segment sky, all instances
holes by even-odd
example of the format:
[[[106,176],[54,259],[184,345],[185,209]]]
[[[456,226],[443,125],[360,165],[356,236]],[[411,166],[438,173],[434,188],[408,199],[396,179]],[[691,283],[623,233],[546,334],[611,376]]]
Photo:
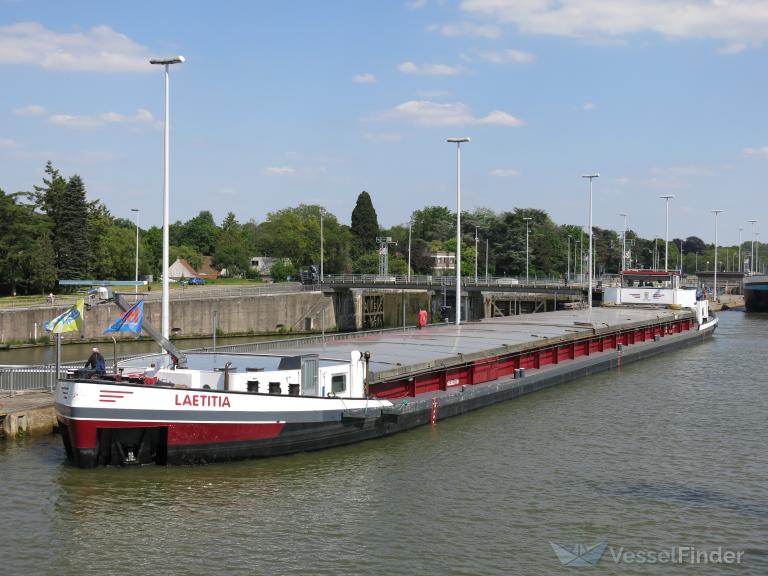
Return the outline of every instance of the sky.
[[[182,54],[187,62],[170,67],[171,221],[188,219],[207,209],[219,222],[232,210],[240,221],[263,221],[269,212],[302,204],[320,204],[348,224],[358,193],[369,191],[383,227],[407,222],[412,211],[433,204],[456,209],[456,146],[446,138],[471,137],[461,148],[462,209],[489,208],[497,212],[528,207],[546,210],[556,223],[586,225],[588,218],[588,182],[580,176],[598,171],[594,186],[594,226],[621,230],[626,212],[630,228],[646,238],[665,234],[665,202],[660,195],[675,194],[670,203],[670,238],[696,235],[712,243],[715,231],[713,209],[719,209],[719,240],[726,245],[751,237],[749,218],[768,223],[766,194],[768,170],[767,74],[768,4],[765,0],[366,0],[218,2],[115,2],[0,0],[0,186],[6,193],[27,190],[40,183],[48,159],[66,176],[81,174],[91,199],[101,199],[115,216],[132,218],[131,208],[141,209],[141,227],[162,223],[163,149],[163,69],[148,63],[150,57]]]

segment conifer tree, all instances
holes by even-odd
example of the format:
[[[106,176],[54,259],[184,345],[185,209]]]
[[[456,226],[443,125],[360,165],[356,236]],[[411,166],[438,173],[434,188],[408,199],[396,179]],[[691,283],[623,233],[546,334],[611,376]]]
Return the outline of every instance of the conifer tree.
[[[359,195],[351,216],[351,232],[355,238],[358,255],[371,250],[375,249],[376,245],[375,239],[379,232],[379,226],[375,209],[374,209],[370,195],[365,190]]]
[[[56,211],[56,227],[54,233],[55,244],[58,250],[57,259],[58,274],[60,279],[75,279],[87,277],[90,252],[90,245],[87,231],[88,209],[83,181],[78,175],[73,175],[68,182],[60,206]]]

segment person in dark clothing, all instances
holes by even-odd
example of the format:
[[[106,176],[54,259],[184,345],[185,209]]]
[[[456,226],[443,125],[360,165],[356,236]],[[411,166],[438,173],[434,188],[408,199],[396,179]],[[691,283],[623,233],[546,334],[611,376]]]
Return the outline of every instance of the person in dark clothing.
[[[103,375],[106,371],[106,363],[104,358],[97,347],[92,348],[92,353],[85,364],[84,368],[88,369],[89,368],[100,375]]]

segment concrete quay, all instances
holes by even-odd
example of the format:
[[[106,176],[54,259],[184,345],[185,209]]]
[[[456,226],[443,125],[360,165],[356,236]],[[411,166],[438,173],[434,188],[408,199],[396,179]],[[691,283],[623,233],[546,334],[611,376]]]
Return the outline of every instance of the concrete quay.
[[[12,396],[0,397],[0,437],[11,439],[23,434],[36,435],[43,435],[52,433],[56,427],[56,417],[53,405],[53,394],[49,392],[36,392],[19,393]]]

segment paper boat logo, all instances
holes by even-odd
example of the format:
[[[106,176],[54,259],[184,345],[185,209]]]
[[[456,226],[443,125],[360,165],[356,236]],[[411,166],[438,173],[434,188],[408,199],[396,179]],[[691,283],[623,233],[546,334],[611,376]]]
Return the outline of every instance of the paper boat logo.
[[[552,548],[563,566],[571,566],[575,567],[584,566],[596,566],[602,556],[607,545],[606,543],[600,543],[589,546],[580,544],[570,546],[549,542]]]

